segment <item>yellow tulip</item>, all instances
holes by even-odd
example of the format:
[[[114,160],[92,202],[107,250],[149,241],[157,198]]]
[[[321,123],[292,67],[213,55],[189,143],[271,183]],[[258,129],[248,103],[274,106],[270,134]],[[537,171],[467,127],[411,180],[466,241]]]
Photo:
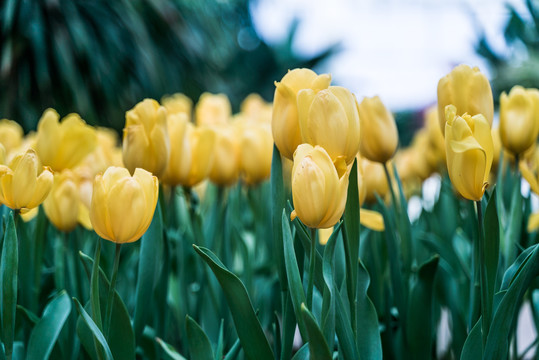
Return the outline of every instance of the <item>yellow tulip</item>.
[[[22,145],[24,133],[22,127],[16,122],[11,120],[5,119],[0,119],[0,142],[8,153],[16,149]]]
[[[161,178],[166,168],[169,157],[170,145],[167,127],[167,116],[166,109],[153,99],[145,99],[137,104],[134,108],[126,112],[126,123],[123,132],[123,163],[132,174],[136,168],[142,168]]]
[[[54,109],[47,109],[42,116],[38,124],[38,128],[35,149],[43,165],[51,167],[55,171],[61,171],[65,169],[72,169],[77,165],[90,153],[94,150],[97,145],[97,137],[95,129],[87,124],[76,114],[69,114],[59,122],[59,115]]]
[[[427,130],[429,142],[429,149],[431,163],[435,169],[439,169],[439,165],[441,164],[445,167],[446,160],[445,147],[445,141],[444,136],[440,127],[438,116],[438,111],[437,106],[432,106],[426,111],[425,116],[425,127]]]
[[[377,201],[375,194],[384,199],[389,190],[388,184],[385,175],[384,167],[381,163],[373,162],[363,157],[357,165],[362,167],[363,174],[364,174],[363,178],[365,189],[366,194],[365,201],[368,203],[372,203]]]
[[[4,165],[0,165],[0,202],[12,209],[19,210],[24,213],[31,209],[36,207],[43,202],[49,193],[53,182],[53,174],[45,167],[39,166],[39,161],[36,152],[30,148],[24,154],[20,154],[14,157],[9,166]]]
[[[360,137],[360,152],[362,156],[370,160],[381,163],[385,163],[392,158],[397,149],[399,140],[397,127],[393,116],[384,105],[378,96],[371,98],[364,98],[358,107],[361,128]]]
[[[485,190],[488,186],[488,179],[493,159],[493,155],[494,147],[492,138],[490,125],[484,116],[480,114],[473,116],[465,114],[458,117],[456,107],[449,104],[446,108],[446,124],[445,137],[446,143],[447,165],[450,178],[453,185],[460,194],[465,198],[470,200],[479,201],[482,197]]]
[[[219,125],[226,124],[230,120],[232,113],[230,102],[228,98],[225,94],[219,94],[203,93],[200,97],[195,109],[195,117],[197,126],[206,125]]]
[[[209,174],[209,179],[215,184],[221,186],[228,186],[236,183],[239,177],[240,169],[240,134],[237,124],[212,125],[210,128],[215,134],[215,142],[213,152],[214,159]]]
[[[54,181],[49,195],[42,204],[46,215],[56,228],[62,231],[68,232],[74,229],[84,215],[88,216],[88,210],[81,207],[85,207],[81,201],[77,178],[74,173],[69,170],[65,170],[54,174]]]
[[[109,167],[103,175],[97,175],[94,181],[90,212],[91,223],[96,233],[102,238],[119,244],[132,242],[137,240],[146,232],[152,221],[158,198],[159,185],[156,177],[144,169],[136,168],[132,177],[127,169],[118,167]]]
[[[539,132],[539,90],[535,89],[526,89],[520,86],[514,86],[511,90],[508,95],[504,91],[500,97],[500,123],[499,127],[501,141],[504,148],[516,155],[523,153],[535,143]]]
[[[485,75],[481,73],[478,67],[471,68],[467,65],[462,64],[455,67],[450,73],[439,80],[437,89],[438,105],[438,115],[441,129],[445,134],[445,107],[451,104],[455,106],[457,115],[470,114],[482,114],[486,119],[489,125],[492,126],[494,110],[492,91],[488,80]]]
[[[215,133],[207,127],[197,127],[190,123],[185,113],[168,116],[168,121],[170,132],[170,140],[172,145],[169,164],[166,170],[163,180],[165,183],[174,186],[179,185],[193,187],[208,177],[214,157]]]
[[[313,145],[319,145],[323,147],[334,161],[342,157],[347,164],[351,164],[359,150],[360,125],[356,98],[348,89],[337,86],[331,86],[327,89],[316,92],[311,89],[300,90],[297,97],[298,105],[298,115],[301,133],[303,142]]]
[[[358,160],[357,164],[359,200],[360,212],[360,224],[372,230],[377,231],[383,231],[385,228],[383,218],[381,214],[375,211],[362,208],[362,206],[366,198],[367,190],[365,182],[365,178],[363,172],[363,168],[361,165],[361,160],[358,154],[357,158]]]
[[[243,101],[240,106],[240,114],[246,118],[253,121],[271,124],[272,114],[272,104],[266,102],[259,94],[252,93],[246,97]]]
[[[286,74],[281,81],[275,83],[276,89],[274,94],[274,98],[272,118],[272,132],[275,143],[281,154],[292,161],[295,150],[302,142],[301,134],[298,117],[298,111],[297,96],[299,91],[303,89],[312,89],[315,93],[321,90],[328,88],[332,78],[327,74],[317,75],[314,71],[307,69],[294,69]]]
[[[240,161],[243,178],[246,184],[250,185],[259,183],[269,178],[271,172],[271,168],[273,145],[273,141],[269,124],[245,124],[242,128]]]
[[[171,114],[186,113],[190,118],[192,111],[193,103],[191,99],[185,95],[181,93],[177,93],[170,96],[163,97],[161,102],[167,111],[167,114]]]
[[[349,170],[343,160],[339,161],[336,167],[325,149],[319,146],[314,147],[309,144],[301,144],[297,149],[294,155],[294,163],[292,171],[292,195],[295,208],[291,215],[292,220],[298,217],[307,226],[314,228],[327,228],[335,225],[339,220],[345,209],[349,176]]]

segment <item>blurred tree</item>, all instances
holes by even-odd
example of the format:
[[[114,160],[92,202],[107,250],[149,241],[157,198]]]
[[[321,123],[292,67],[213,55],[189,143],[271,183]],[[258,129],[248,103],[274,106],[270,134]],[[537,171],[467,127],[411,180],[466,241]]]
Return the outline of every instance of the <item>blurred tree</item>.
[[[54,107],[63,116],[70,112],[78,112],[89,124],[109,126],[118,130],[123,129],[125,112],[145,97],[160,99],[165,94],[183,92],[196,101],[203,91],[227,93],[236,109],[243,98],[251,92],[258,92],[268,100],[272,99],[274,88],[273,82],[280,79],[290,67],[313,67],[336,50],[335,46],[310,59],[299,58],[293,51],[291,46],[295,31],[294,26],[287,41],[273,49],[261,40],[253,27],[248,0],[216,0],[212,1],[164,0],[3,0],[0,6],[0,116],[15,120],[22,124],[26,131],[33,129],[45,108]]]
[[[535,0],[526,0],[525,3],[527,13],[519,14],[515,8],[509,4],[507,6],[510,14],[504,30],[504,35],[507,47],[511,50],[503,54],[497,53],[489,43],[485,35],[481,35],[476,48],[477,53],[483,57],[488,61],[492,75],[491,82],[496,103],[502,91],[508,92],[513,86],[518,84],[527,87],[539,88],[539,2]]]

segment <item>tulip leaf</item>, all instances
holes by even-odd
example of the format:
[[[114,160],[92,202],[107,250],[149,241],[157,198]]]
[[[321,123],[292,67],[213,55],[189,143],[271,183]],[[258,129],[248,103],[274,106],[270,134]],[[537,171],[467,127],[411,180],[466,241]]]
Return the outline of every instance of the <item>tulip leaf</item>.
[[[272,209],[273,243],[276,262],[281,287],[281,291],[287,291],[288,285],[286,278],[286,271],[284,263],[284,256],[282,230],[282,212],[285,206],[285,195],[283,182],[282,163],[280,152],[274,144],[271,171],[271,177],[270,181],[271,185],[271,195],[272,199],[271,203]]]
[[[288,219],[285,210],[282,211],[282,227],[284,250],[284,256],[288,282],[288,286],[293,306],[300,332],[304,342],[308,341],[305,325],[301,312],[301,304],[306,302],[306,299],[300,275],[292,238],[292,234],[290,228]]]
[[[499,254],[500,241],[498,217],[496,207],[497,202],[496,201],[497,195],[495,189],[492,194],[487,205],[483,221],[484,245],[485,267],[487,282],[487,296],[485,317],[488,323],[487,327],[491,321],[492,311],[492,303],[494,296],[498,270]]]
[[[76,298],[73,298],[77,310],[85,324],[88,326],[92,334],[101,346],[104,352],[105,358],[108,360],[114,360],[114,358],[108,345],[108,344],[101,331]],[[83,340],[81,337],[81,341]]]
[[[361,324],[357,331],[356,341],[360,359],[383,359],[382,348],[379,326],[378,317],[375,307],[367,293],[370,282],[370,276],[364,264],[359,259],[358,284],[357,311],[357,323]]]
[[[307,343],[308,344],[304,344],[294,355],[291,360],[310,360],[309,344]]]
[[[432,351],[432,334],[434,333],[433,306],[433,293],[434,281],[440,257],[436,255],[421,265],[418,271],[417,280],[413,286],[410,293],[410,299],[408,303],[408,314],[407,319],[411,319],[406,324],[406,335],[408,347],[411,357],[415,359],[430,359]]]
[[[396,163],[393,163],[393,173],[397,183],[399,191],[399,199],[400,209],[396,210],[399,212],[398,217],[398,231],[400,235],[401,239],[401,251],[403,262],[404,270],[409,273],[412,263],[412,233],[411,224],[408,215],[407,211],[408,207],[402,184],[397,170]]]
[[[178,353],[173,347],[165,342],[161,339],[160,338],[156,338],[157,343],[158,343],[165,353],[173,360],[187,360],[183,356]]]
[[[214,357],[211,344],[207,336],[203,330],[199,325],[194,319],[187,315],[186,318],[186,328],[187,338],[189,346],[189,351],[191,355],[191,359],[196,360],[214,360]]]
[[[333,346],[335,335],[335,290],[333,273],[334,265],[334,260],[335,245],[341,228],[342,222],[340,222],[335,228],[326,245],[324,250],[323,267],[323,276],[326,285],[323,292],[323,297],[321,319],[323,332],[329,348],[333,348]]]
[[[244,285],[238,277],[227,269],[215,255],[208,249],[194,245],[193,246],[195,250],[205,261],[210,267],[220,284],[231,312],[235,327],[243,349],[247,358],[252,359],[273,360],[273,353],[258,318],[257,318],[247,291]]]
[[[468,335],[464,344],[461,355],[460,360],[474,360],[482,358],[482,344],[481,321],[481,317],[474,326]]]
[[[152,308],[147,305],[152,303],[153,292],[159,276],[161,263],[161,253],[163,242],[163,224],[160,204],[158,202],[150,227],[142,237],[140,241],[140,257],[137,275],[137,282],[135,294],[135,308],[133,325],[137,342],[140,337],[146,324]]]
[[[310,360],[332,360],[332,356],[326,341],[322,332],[315,318],[314,317],[304,304],[301,304],[301,315],[303,318],[306,328],[308,340],[309,347],[311,355]]]
[[[521,230],[523,211],[522,200],[523,198],[521,194],[520,177],[514,183],[511,199],[511,203],[504,235],[504,254],[508,264],[509,263],[513,262],[516,256],[519,245],[518,242],[521,236]]]
[[[352,360],[359,359],[359,356],[354,339],[354,335],[351,326],[351,322],[349,318],[349,315],[346,311],[344,302],[343,297],[338,291],[335,295],[336,301],[336,321],[335,325],[336,329],[336,333],[339,340],[339,347],[342,352],[342,358],[345,360]]]
[[[236,341],[225,356],[224,356],[223,360],[235,360],[239,354],[239,353],[241,349],[241,344],[239,339],[236,340]],[[214,360],[222,360],[217,358]]]
[[[484,355],[484,359],[502,359],[506,358],[509,347],[509,338],[511,333],[511,329],[518,314],[520,304],[525,293],[532,282],[539,274],[539,245],[533,245],[522,253],[510,267],[506,272],[502,285],[502,291],[508,290],[501,300],[494,314],[487,339]]]
[[[45,308],[42,318],[38,322],[32,331],[28,344],[26,359],[48,359],[55,343],[71,311],[71,301],[65,291],[62,291],[54,297]]]
[[[4,350],[7,358],[11,358],[15,335],[15,321],[17,300],[18,274],[18,240],[12,210],[7,217],[7,224],[5,225],[4,236],[0,261],[0,286],[1,292],[0,296],[1,322],[2,329],[1,333],[4,346]]]

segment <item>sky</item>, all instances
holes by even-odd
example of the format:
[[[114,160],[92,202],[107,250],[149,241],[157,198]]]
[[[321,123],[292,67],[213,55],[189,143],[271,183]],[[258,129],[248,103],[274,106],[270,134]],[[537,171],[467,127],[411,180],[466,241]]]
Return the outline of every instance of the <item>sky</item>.
[[[294,46],[298,54],[312,56],[334,44],[340,43],[341,51],[316,71],[331,73],[335,85],[345,86],[355,93],[359,100],[365,96],[379,95],[387,106],[393,111],[423,108],[435,103],[437,81],[455,66],[461,63],[479,67],[488,76],[488,69],[485,62],[475,54],[474,47],[481,31],[485,32],[489,41],[498,52],[508,51],[504,46],[503,31],[508,15],[506,1],[496,0],[377,0],[334,0],[330,2],[322,0],[257,0],[251,9],[257,31],[262,38],[271,44],[277,44],[285,38],[295,17],[300,21]],[[518,8],[524,8],[523,2],[511,1]]]

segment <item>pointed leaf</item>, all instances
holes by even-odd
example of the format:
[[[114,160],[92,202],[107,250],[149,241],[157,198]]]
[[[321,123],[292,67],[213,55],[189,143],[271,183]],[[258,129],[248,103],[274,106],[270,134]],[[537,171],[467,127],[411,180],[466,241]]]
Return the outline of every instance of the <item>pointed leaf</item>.
[[[482,345],[481,322],[481,317],[474,326],[468,335],[464,344],[460,359],[463,360],[474,360],[482,358]]]
[[[186,326],[187,338],[189,347],[189,351],[191,355],[191,359],[196,360],[214,360],[214,357],[211,344],[207,336],[203,330],[194,319],[189,316],[186,316]]]
[[[15,322],[17,299],[18,275],[18,242],[16,228],[14,222],[13,212],[10,211],[5,229],[0,262],[0,287],[1,291],[0,298],[1,319],[2,331],[2,341],[4,344],[6,357],[9,359],[13,351],[13,346],[15,335]]]
[[[74,302],[75,302],[76,308],[83,320],[90,329],[91,332],[101,346],[104,352],[105,358],[108,360],[114,360],[108,344],[101,331],[76,298],[73,298]]]
[[[187,360],[183,356],[178,353],[173,347],[165,342],[161,339],[160,338],[156,338],[157,343],[158,343],[168,356],[173,360]]]
[[[326,341],[323,334],[314,317],[307,308],[305,304],[301,304],[301,315],[305,323],[308,338],[308,342],[311,355],[310,360],[332,360],[332,357]]]
[[[358,322],[362,325],[358,328],[356,340],[360,358],[363,359],[383,359],[382,348],[379,326],[378,317],[375,307],[367,293],[370,282],[370,276],[364,264],[359,260],[358,285],[357,312]]]
[[[288,286],[286,278],[286,271],[284,261],[282,227],[282,212],[285,206],[285,197],[283,181],[282,164],[280,152],[274,144],[271,171],[271,196],[273,235],[274,254],[276,261],[277,268],[281,287],[281,291],[286,291]]]

